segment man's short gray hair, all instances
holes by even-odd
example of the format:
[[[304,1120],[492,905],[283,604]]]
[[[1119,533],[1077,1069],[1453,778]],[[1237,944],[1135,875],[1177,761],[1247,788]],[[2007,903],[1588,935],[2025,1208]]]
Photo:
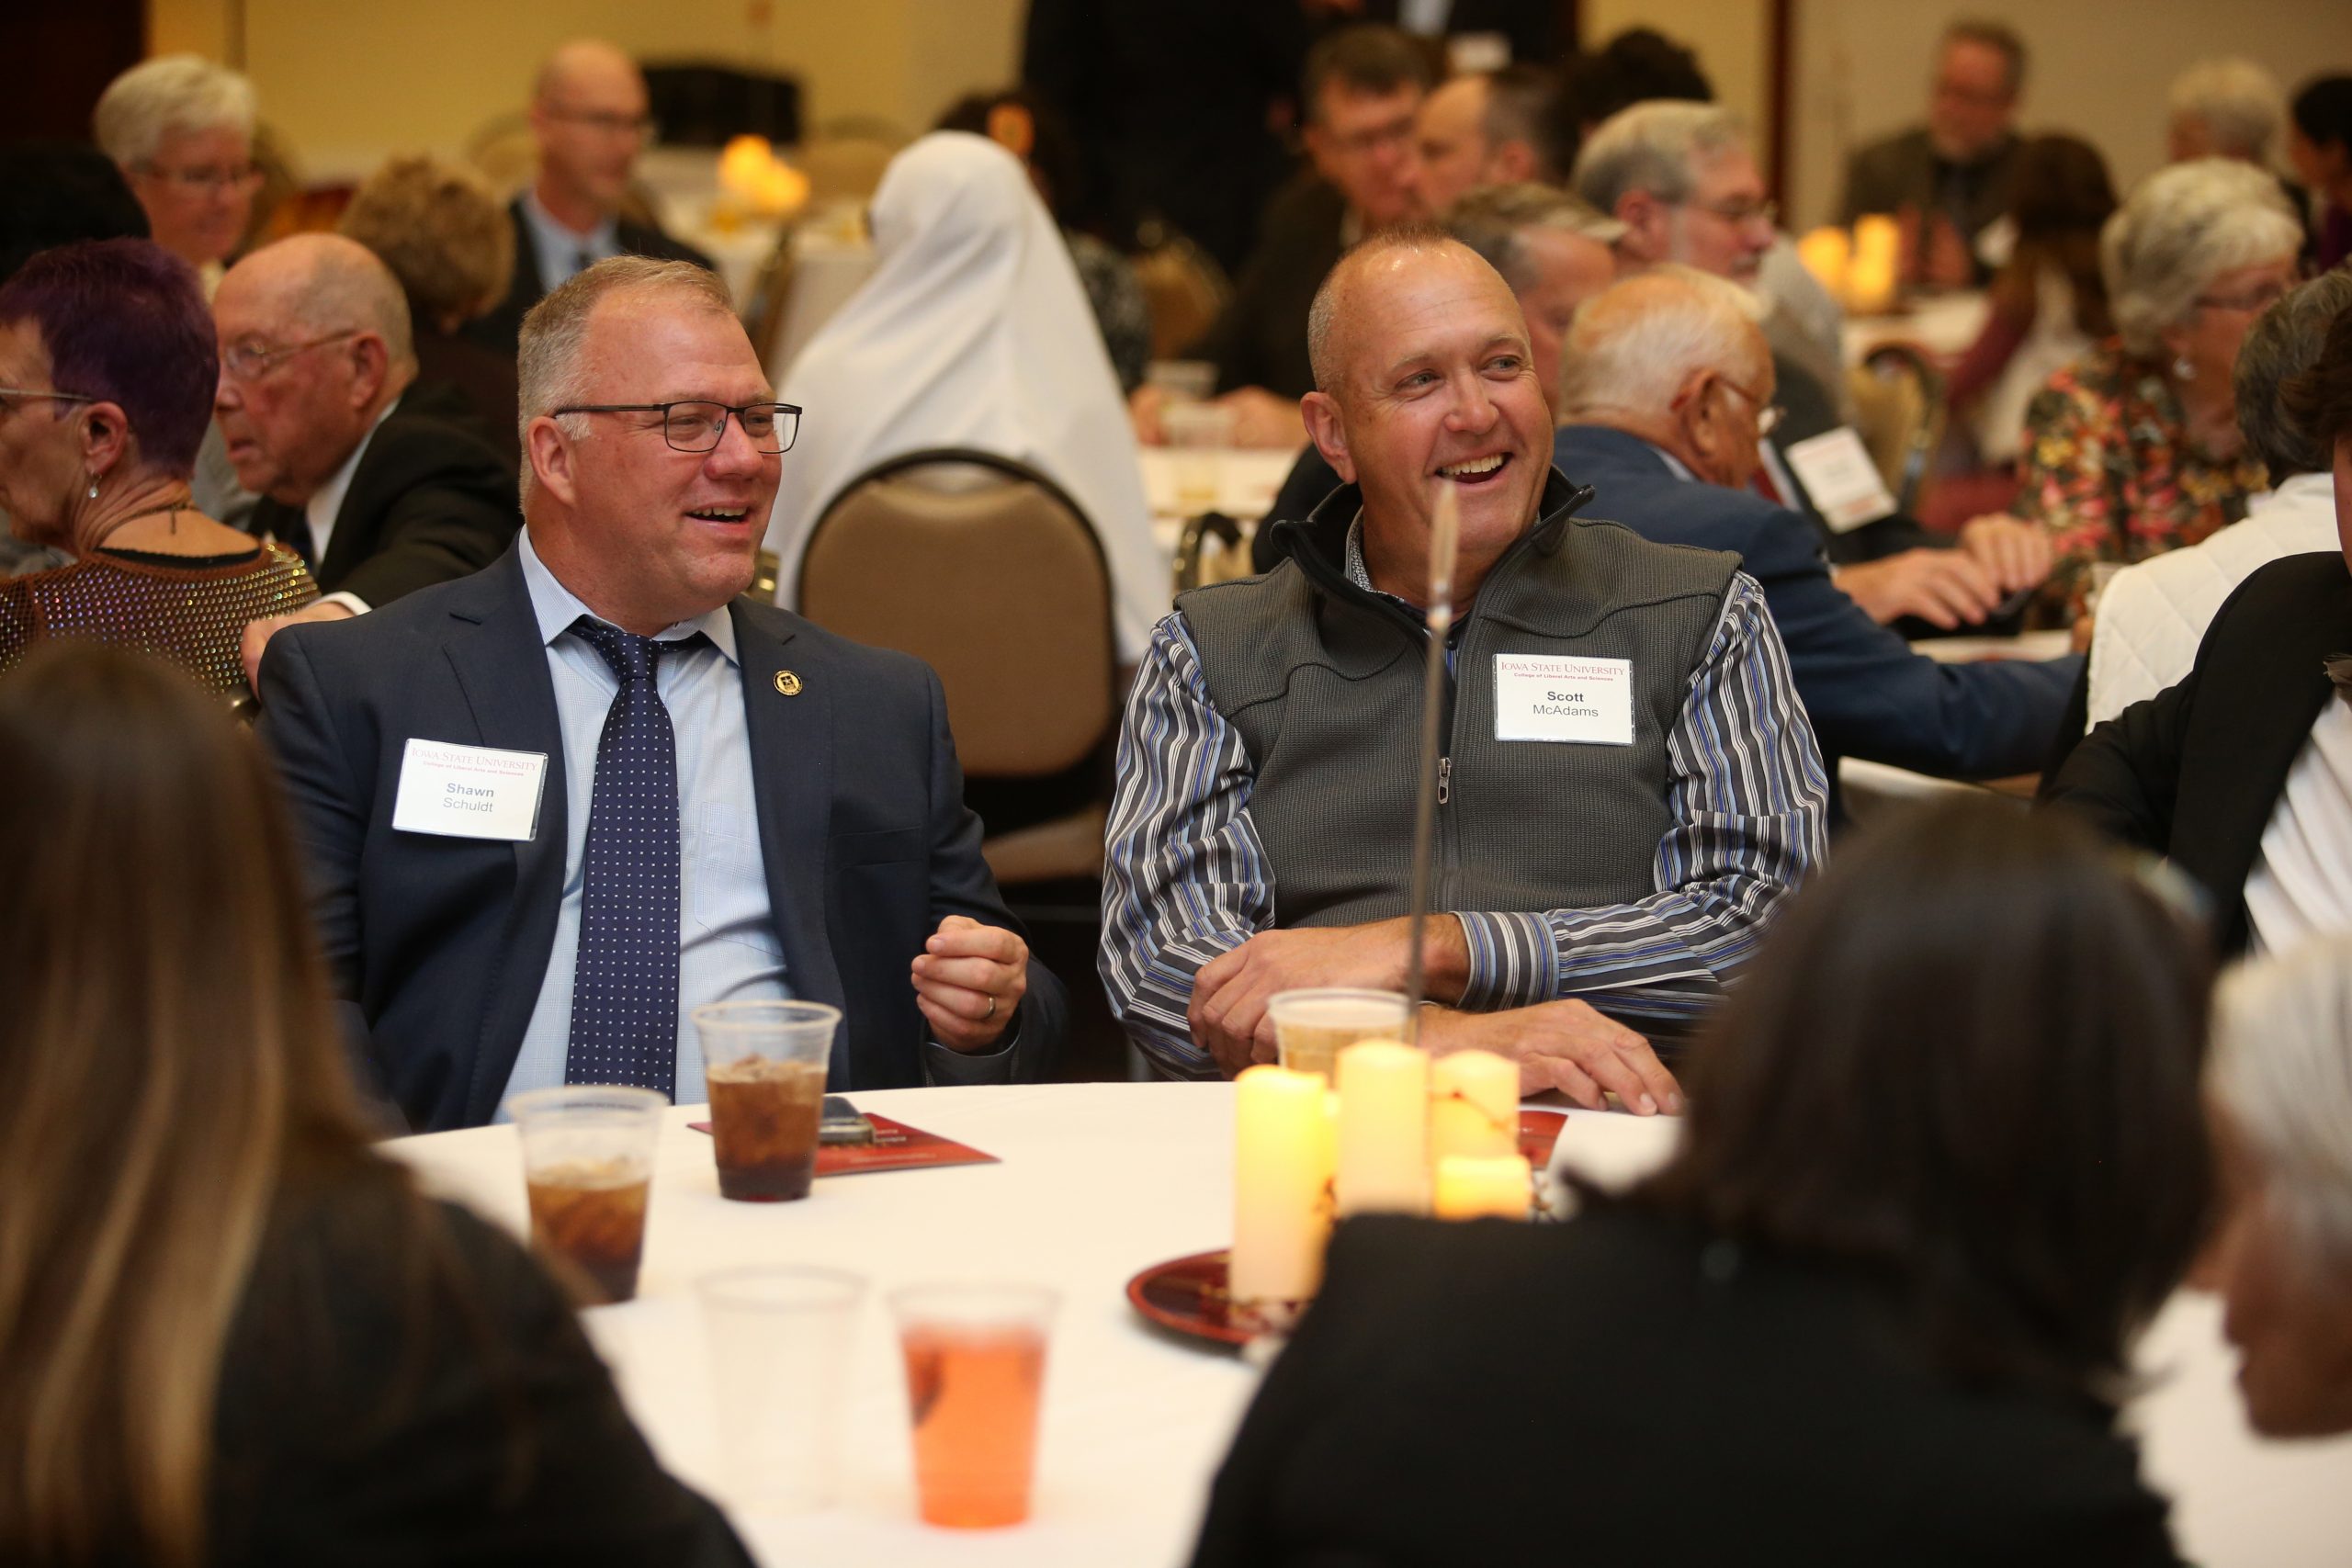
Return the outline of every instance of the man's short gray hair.
[[[590,322],[598,305],[608,297],[620,294],[674,294],[689,305],[732,318],[735,307],[724,283],[715,274],[696,264],[624,255],[604,260],[576,274],[533,306],[521,321],[517,353],[517,427],[525,450],[519,476],[521,498],[526,506],[535,489],[526,433],[532,420],[588,398],[582,353]],[[585,415],[560,417],[559,425],[574,440],[585,438],[589,429]]]
[[[2101,231],[2101,263],[2118,330],[2128,352],[2150,360],[2161,355],[2163,333],[2188,318],[2199,297],[2218,276],[2237,268],[2295,257],[2304,235],[2275,176],[2236,159],[2208,158],[2170,165],[2140,182]]]
[[[1692,373],[1706,369],[1745,379],[1770,360],[1758,326],[1762,309],[1753,294],[1724,279],[1677,264],[1667,264],[1611,286],[1579,307],[1562,346],[1560,412],[1564,419],[1603,408],[1659,416],[1667,412]]]
[[[2293,474],[2328,472],[2333,463],[2329,446],[2281,405],[2280,389],[2286,382],[2305,373],[2319,361],[2332,321],[2352,307],[2352,273],[2339,267],[2295,288],[2271,305],[2250,329],[2234,363],[2233,387],[2237,421],[2251,451],[2266,464],[2274,485]]]
[[[2286,955],[2245,964],[2226,976],[2218,989],[2209,1085],[2253,1160],[2266,1175],[2269,1201],[2298,1250],[2342,1282],[2352,1283],[2352,938],[2337,935],[2312,940]]]
[[[1696,188],[1698,162],[1726,149],[1746,144],[1739,118],[1719,105],[1656,99],[1629,107],[1606,120],[1587,141],[1577,160],[1571,183],[1577,194],[1605,213],[1614,213],[1624,194],[1642,189],[1667,205],[1687,201]]]
[[[94,110],[93,135],[99,147],[119,164],[129,168],[150,164],[166,136],[226,129],[251,139],[255,127],[256,107],[254,90],[245,76],[188,53],[151,60],[120,73],[104,91]]]
[[[1522,292],[1536,281],[1534,263],[1521,236],[1527,231],[1550,230],[1578,235],[1611,247],[1626,232],[1626,224],[1603,213],[1574,193],[1530,181],[1477,187],[1464,194],[1444,215],[1444,230],[1494,265],[1515,292]]]
[[[2276,79],[2260,65],[2239,57],[2198,62],[2174,79],[2167,96],[2172,120],[2193,119],[2204,128],[2211,153],[2260,163],[2266,159],[2285,116],[2285,97]]]
[[[1340,378],[1338,352],[1332,341],[1344,279],[1369,259],[1393,250],[1437,250],[1458,243],[1440,228],[1425,223],[1411,223],[1377,232],[1346,250],[1327,274],[1311,301],[1307,320],[1307,344],[1310,365],[1317,390],[1333,392]]]

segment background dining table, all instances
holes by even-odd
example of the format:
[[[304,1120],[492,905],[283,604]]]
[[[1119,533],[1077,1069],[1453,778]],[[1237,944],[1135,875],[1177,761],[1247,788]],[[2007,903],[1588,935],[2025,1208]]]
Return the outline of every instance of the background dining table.
[[[630,1408],[665,1463],[723,1503],[761,1562],[797,1568],[942,1564],[1151,1568],[1186,1561],[1209,1483],[1260,1375],[1244,1358],[1148,1326],[1124,1299],[1127,1280],[1158,1262],[1227,1245],[1230,1235],[1233,1091],[1229,1084],[1099,1084],[942,1088],[856,1094],[857,1105],[998,1156],[1000,1163],[820,1178],[808,1201],[764,1206],[718,1198],[709,1139],[688,1127],[704,1107],[671,1110],[659,1145],[639,1300],[582,1314]],[[2186,1292],[2170,1303],[2141,1348],[2145,1387],[2126,1409],[2152,1482],[2174,1497],[2174,1529],[2184,1554],[2211,1568],[2341,1568],[2352,1540],[2352,1438],[2280,1445],[2256,1439],[2240,1415],[2216,1303]],[[1048,1284],[1062,1295],[1048,1362],[1035,1515],[1025,1525],[982,1533],[929,1528],[915,1518],[903,1384],[881,1292],[910,1282],[950,1278],[1013,1279]],[[776,1517],[733,1508],[722,1480],[695,1278],[722,1269],[765,1262],[848,1269],[872,1280],[851,1366],[842,1499],[822,1512]],[[520,1235],[526,1230],[525,1195],[515,1131],[501,1125],[388,1142],[431,1191],[458,1200]],[[1570,1110],[1561,1134],[1563,1156],[1604,1183],[1628,1180],[1667,1156],[1678,1133],[1674,1122]]]

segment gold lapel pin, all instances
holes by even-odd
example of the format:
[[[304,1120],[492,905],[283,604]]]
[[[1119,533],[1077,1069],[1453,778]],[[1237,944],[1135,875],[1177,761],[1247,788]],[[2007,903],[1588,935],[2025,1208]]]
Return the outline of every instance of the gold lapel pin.
[[[797,696],[804,687],[801,679],[793,671],[786,670],[777,672],[774,678],[775,689],[782,695],[787,697]]]

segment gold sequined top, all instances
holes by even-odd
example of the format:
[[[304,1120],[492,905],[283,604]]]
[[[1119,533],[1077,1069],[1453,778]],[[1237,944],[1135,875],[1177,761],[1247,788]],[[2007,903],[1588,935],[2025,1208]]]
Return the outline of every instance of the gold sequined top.
[[[298,557],[271,542],[253,557],[222,564],[183,567],[160,565],[157,558],[101,550],[69,566],[0,582],[0,671],[12,668],[37,643],[48,637],[83,637],[160,657],[224,694],[243,693],[246,684],[239,649],[243,629],[252,620],[290,612],[318,598],[319,589]]]

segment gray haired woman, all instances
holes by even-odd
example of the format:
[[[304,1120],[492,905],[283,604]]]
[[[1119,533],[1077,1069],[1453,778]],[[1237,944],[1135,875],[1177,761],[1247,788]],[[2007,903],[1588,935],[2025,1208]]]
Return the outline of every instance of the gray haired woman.
[[[2352,937],[2315,939],[2284,957],[2257,961],[2232,973],[2219,991],[2208,1087],[2220,1151],[2225,1211],[2210,1262],[2227,1303],[2225,1333],[2241,1353],[2239,1382],[2251,1425],[2269,1437],[2298,1437],[2352,1431]]]
[[[2093,562],[2132,562],[2199,540],[2245,515],[2246,497],[2268,483],[2264,463],[2246,448],[2236,420],[2232,375],[2238,350],[2255,319],[2298,279],[2301,231],[2273,176],[2241,161],[2209,158],[2172,165],[2142,181],[2101,231],[2101,265],[2119,336],[2054,375],[2028,408],[2017,513],[2048,527],[2056,561],[2051,590],[2069,617],[2081,612],[2091,584]]]
[[[252,86],[243,75],[190,54],[150,60],[123,73],[109,85],[96,107],[92,130],[100,148],[117,163],[148,218],[153,241],[198,269],[208,293],[246,230],[259,178],[252,157],[256,108]]]

